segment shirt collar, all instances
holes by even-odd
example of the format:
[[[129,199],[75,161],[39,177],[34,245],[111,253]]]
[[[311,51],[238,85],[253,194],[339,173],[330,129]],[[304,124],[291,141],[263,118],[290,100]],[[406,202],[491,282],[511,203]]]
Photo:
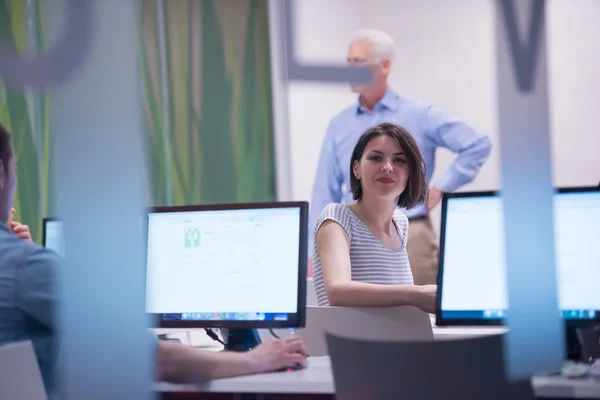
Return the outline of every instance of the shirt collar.
[[[7,232],[11,232],[6,226],[4,223],[0,223],[0,230],[5,230]]]
[[[385,109],[393,111],[397,110],[399,106],[400,100],[399,95],[390,88],[388,87],[384,95],[378,103],[376,103],[373,109],[373,112],[377,112]],[[357,114],[362,114],[368,111],[362,105],[357,98]]]

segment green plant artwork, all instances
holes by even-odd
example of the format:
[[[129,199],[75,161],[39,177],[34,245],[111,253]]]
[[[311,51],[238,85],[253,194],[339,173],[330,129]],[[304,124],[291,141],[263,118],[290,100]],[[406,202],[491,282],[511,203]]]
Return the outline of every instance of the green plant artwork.
[[[195,0],[165,1],[163,10],[157,9],[156,0],[143,0],[140,32],[144,104],[149,137],[150,181],[154,205],[170,205],[260,201],[271,201],[275,199],[275,176],[271,94],[271,83],[267,4],[267,0]]]
[[[15,219],[29,225],[34,241],[40,242],[42,233],[42,217],[53,213],[52,175],[50,129],[50,112],[47,91],[34,91],[26,87],[5,86],[0,81],[0,122],[11,132],[13,145],[18,162],[17,174],[18,186],[15,195]],[[0,0],[0,40],[6,45],[11,46],[21,54],[28,54],[32,49],[31,44],[35,42],[35,47],[42,52],[44,48],[44,40],[41,27],[40,0],[33,0],[32,7],[28,8],[26,0]],[[28,28],[28,19],[32,22],[32,28]]]
[[[139,39],[140,75],[144,105],[143,116],[148,137],[147,166],[140,166],[140,179],[146,179],[151,187],[151,205],[172,205],[272,201],[276,198],[267,0],[190,0],[164,1],[161,10],[156,0],[140,0]],[[15,200],[16,219],[29,225],[36,243],[41,241],[42,217],[55,216],[51,130],[51,106],[48,93],[21,87],[5,87],[0,81],[0,121],[11,132],[18,161],[18,187]],[[43,9],[49,5],[41,0],[32,0],[28,7],[27,0],[0,0],[0,40],[16,49],[22,55],[45,51]]]

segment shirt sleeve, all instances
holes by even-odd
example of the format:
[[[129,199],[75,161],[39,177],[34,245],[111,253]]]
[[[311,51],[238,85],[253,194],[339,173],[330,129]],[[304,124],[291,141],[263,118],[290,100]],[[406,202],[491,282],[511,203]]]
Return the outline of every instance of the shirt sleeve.
[[[317,222],[314,233],[315,242],[318,231],[324,222],[330,220],[334,221],[342,227],[348,236],[351,241],[352,239],[352,233],[350,211],[346,205],[337,203],[331,203],[326,206],[322,211],[320,216]]]
[[[53,331],[56,331],[56,323],[57,275],[60,270],[60,264],[59,257],[51,251],[42,247],[35,246],[35,249],[28,254],[24,259],[22,265],[18,266],[17,271],[17,297],[18,304],[22,311],[29,315],[38,322]]]
[[[458,155],[448,170],[432,184],[443,192],[452,192],[473,180],[478,173],[480,168],[488,158],[491,151],[491,144],[489,137],[481,134],[462,121],[444,112],[438,108],[430,106],[427,112],[425,121],[427,136],[434,146],[447,148]]]

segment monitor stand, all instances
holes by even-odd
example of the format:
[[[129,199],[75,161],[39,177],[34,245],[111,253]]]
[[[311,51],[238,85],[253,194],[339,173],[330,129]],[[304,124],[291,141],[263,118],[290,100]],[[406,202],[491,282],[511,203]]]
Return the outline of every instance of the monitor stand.
[[[232,351],[241,352],[250,350],[262,343],[257,329],[228,329],[227,334],[227,338],[225,348],[226,351]]]
[[[582,327],[566,326],[567,359],[570,360],[580,362],[589,362],[600,357],[600,325],[588,325],[590,326]]]
[[[596,325],[594,326],[577,328],[576,334],[580,344],[581,350],[580,359],[584,362],[593,362],[597,359],[600,359],[600,325]]]
[[[576,328],[565,323],[565,333],[566,351],[567,355],[566,360],[577,361],[581,361],[581,345],[578,339],[577,334]]]

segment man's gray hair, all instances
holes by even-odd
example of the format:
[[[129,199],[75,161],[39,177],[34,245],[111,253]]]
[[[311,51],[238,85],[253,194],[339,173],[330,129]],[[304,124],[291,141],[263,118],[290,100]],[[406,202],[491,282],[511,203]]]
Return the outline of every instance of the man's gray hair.
[[[397,53],[395,43],[391,36],[382,31],[374,29],[363,29],[355,32],[350,43],[366,40],[372,43],[372,55],[379,61],[386,59],[392,61],[395,57]]]

